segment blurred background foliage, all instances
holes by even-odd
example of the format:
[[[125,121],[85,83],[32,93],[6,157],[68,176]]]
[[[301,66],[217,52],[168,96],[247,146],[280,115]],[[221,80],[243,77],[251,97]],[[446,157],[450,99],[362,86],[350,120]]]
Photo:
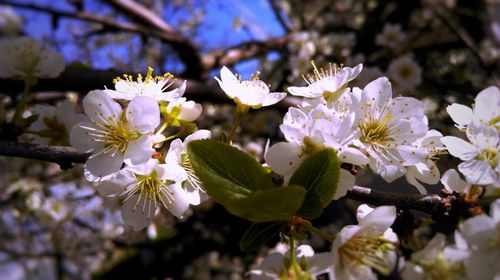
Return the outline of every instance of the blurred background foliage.
[[[123,74],[144,73],[149,65],[158,73],[172,72],[179,81],[188,80],[187,96],[203,104],[204,112],[197,125],[212,131],[215,137],[228,130],[235,109],[224,96],[213,79],[223,65],[233,67],[246,78],[256,71],[261,71],[261,79],[269,83],[272,91],[286,91],[287,86],[305,84],[301,76],[312,71],[311,59],[320,67],[332,63],[349,67],[363,62],[364,70],[354,82],[359,88],[380,75],[388,76],[392,82],[394,95],[412,96],[424,100],[430,127],[449,135],[457,132],[443,108],[454,102],[470,104],[478,92],[490,85],[500,86],[500,2],[493,0],[470,1],[464,0],[377,1],[333,0],[262,0],[250,1],[194,0],[110,0],[0,1],[0,33],[3,41],[21,35],[28,35],[64,54],[67,66],[60,78],[40,81],[33,89],[31,103],[55,103],[66,98],[77,102],[90,90],[113,86],[112,79]],[[220,206],[209,201],[193,209],[180,221],[167,213],[157,216],[147,230],[136,232],[123,226],[117,206],[97,196],[94,186],[82,179],[80,166],[62,172],[57,165],[28,160],[0,157],[0,279],[8,274],[8,279],[100,279],[124,277],[130,279],[243,279],[248,268],[267,252],[267,248],[248,254],[241,253],[237,243],[250,223],[231,216]],[[289,97],[273,108],[253,111],[246,117],[234,142],[261,159],[267,138],[273,143],[282,139],[278,126],[288,107],[297,103],[297,99]],[[342,226],[353,222],[355,205],[345,199],[332,204],[315,223],[334,234]],[[2,118],[11,113],[23,82],[0,79],[0,109]],[[357,176],[357,184],[398,192],[416,192],[402,179],[389,185],[365,172]],[[317,251],[328,250],[328,245],[313,237],[309,242]],[[457,164],[450,157],[439,162],[441,170]],[[430,186],[429,192],[437,191],[439,186]],[[271,240],[268,245],[272,248],[278,240]],[[8,131],[2,131],[2,138],[8,138]]]

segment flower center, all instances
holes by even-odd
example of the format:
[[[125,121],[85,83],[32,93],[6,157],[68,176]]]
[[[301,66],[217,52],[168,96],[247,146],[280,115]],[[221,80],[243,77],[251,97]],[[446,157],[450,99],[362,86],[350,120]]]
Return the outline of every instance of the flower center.
[[[497,158],[498,152],[495,150],[488,148],[483,150],[478,154],[477,159],[481,161],[486,161],[494,170],[498,164],[498,160]]]
[[[103,153],[113,152],[112,157],[117,152],[124,154],[128,146],[129,141],[137,140],[141,135],[139,132],[133,131],[129,128],[129,123],[125,116],[125,112],[123,112],[119,120],[117,120],[112,117],[104,118],[101,113],[102,120],[106,123],[92,121],[97,128],[80,126],[83,128],[89,130],[85,133],[92,137],[93,141],[102,143],[103,147],[101,150],[90,156],[94,157]]]
[[[134,174],[137,180],[137,181],[131,190],[127,192],[127,199],[131,196],[137,193],[154,202],[156,207],[156,203],[162,203],[166,207],[167,203],[171,204],[174,202],[173,193],[168,190],[167,186],[173,183],[173,181],[165,180],[158,178],[156,170],[154,170],[148,175]]]
[[[309,85],[319,81],[328,77],[333,77],[339,73],[342,69],[342,65],[338,66],[337,64],[333,64],[329,63],[328,65],[328,69],[324,70],[326,69],[320,68],[318,69],[314,61],[310,62],[313,67],[313,73],[306,76],[304,74],[302,77],[306,82]],[[339,86],[342,87],[346,85],[344,85]]]
[[[148,67],[148,71],[145,77],[142,76],[142,74],[138,74],[136,79],[134,80],[133,76],[128,74],[123,74],[123,78],[121,77],[117,77],[113,79],[113,83],[115,84],[123,80],[124,81],[129,85],[134,87],[137,86],[142,86],[141,91],[143,94],[146,89],[146,84],[151,83],[158,83],[163,81],[166,83],[175,76],[168,72],[161,76],[157,75],[153,75],[154,68]],[[172,84],[170,83],[169,85],[164,88],[166,88]]]
[[[388,112],[382,120],[378,120],[374,118],[369,118],[369,120],[365,122],[360,125],[361,135],[360,139],[362,142],[376,144],[380,144],[392,139],[389,136],[389,129],[387,125],[389,121],[390,121],[392,117]]]
[[[69,139],[66,127],[65,128],[64,124],[59,122],[56,116],[51,117],[53,118],[43,118],[43,123],[46,125],[47,129],[45,129],[35,133],[35,134],[45,138],[50,138],[48,145],[56,145],[69,146]]]
[[[338,252],[340,257],[341,265],[345,266],[354,267],[361,265],[366,265],[375,269],[385,275],[389,275],[391,267],[388,258],[388,253],[395,250],[394,244],[391,242],[383,238],[383,236],[374,237],[366,236],[361,234],[354,236],[339,248]]]

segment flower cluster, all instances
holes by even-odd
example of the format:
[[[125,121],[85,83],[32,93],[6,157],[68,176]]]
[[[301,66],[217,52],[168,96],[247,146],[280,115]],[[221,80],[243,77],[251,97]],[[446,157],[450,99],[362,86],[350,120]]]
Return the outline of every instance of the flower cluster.
[[[433,130],[429,131],[422,101],[408,97],[392,97],[391,83],[384,77],[373,80],[362,89],[355,87],[349,87],[348,83],[356,78],[362,70],[361,64],[353,68],[330,65],[327,70],[317,68],[313,63],[314,73],[304,78],[308,84],[306,87],[288,87],[289,92],[293,95],[305,97],[300,108],[290,108],[284,118],[283,123],[280,127],[287,141],[275,144],[269,148],[266,154],[266,161],[275,172],[288,178],[307,156],[324,147],[334,148],[342,162],[363,167],[368,166],[387,181],[390,182],[406,174],[409,182],[417,187],[422,192],[426,191],[417,180],[435,185],[439,180],[439,172],[433,161],[434,156],[442,151],[443,147],[439,141],[441,134]],[[353,183],[349,186],[341,182],[354,182],[353,176],[344,170],[342,171],[340,189],[337,193],[337,198],[348,189],[342,187],[352,187]]]
[[[97,182],[99,192],[103,195],[120,201],[124,222],[139,230],[147,226],[161,206],[177,217],[182,217],[190,205],[200,204],[200,192],[204,191],[192,168],[186,153],[186,145],[191,140],[211,137],[210,131],[200,130],[190,135],[183,142],[177,138],[182,136],[193,127],[190,123],[198,118],[201,113],[201,105],[183,97],[186,85],[185,81],[179,88],[166,91],[174,82],[172,75],[153,76],[151,67],[144,79],[140,74],[135,81],[130,75],[124,75],[124,79],[115,78],[115,89],[97,90],[89,92],[83,100],[83,110],[90,120],[79,122],[70,132],[71,145],[81,152],[90,153],[89,157],[85,164],[85,175],[88,180]],[[178,133],[166,137],[164,134],[167,128],[177,129]],[[173,139],[167,152],[162,151],[164,143]],[[128,104],[123,108],[115,99],[126,100]]]
[[[465,176],[467,183],[478,185],[491,185],[496,188],[500,188],[500,141],[499,137],[500,131],[500,90],[494,86],[485,89],[478,94],[475,99],[475,107],[471,108],[461,104],[453,104],[447,107],[447,111],[459,129],[465,131],[468,142],[457,137],[451,136],[445,136],[441,140],[451,155],[464,161],[458,165],[458,170]]]

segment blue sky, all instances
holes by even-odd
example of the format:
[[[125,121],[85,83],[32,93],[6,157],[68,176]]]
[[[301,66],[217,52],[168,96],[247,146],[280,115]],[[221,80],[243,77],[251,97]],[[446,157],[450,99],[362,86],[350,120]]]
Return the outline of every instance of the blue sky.
[[[243,1],[208,0],[203,3],[204,7],[195,7],[195,12],[203,9],[205,13],[199,34],[193,40],[200,42],[201,50],[206,51],[224,46],[231,46],[249,40],[261,40],[272,37],[283,35],[284,31],[272,12],[267,0]],[[51,33],[51,17],[47,14],[25,9],[15,9],[25,19],[25,33],[40,40],[54,36],[61,41],[68,41],[70,35],[68,31],[70,27],[84,33],[83,25],[80,21],[62,19],[58,28],[55,33]],[[113,66],[108,56],[111,50],[115,56],[127,58],[127,53],[140,41],[137,35],[135,40],[127,45],[105,47],[101,51],[92,53],[93,61],[92,67],[105,69]],[[67,62],[75,61],[84,63],[87,61],[81,61],[82,53],[82,48],[76,44],[67,43],[61,45],[60,51],[64,53]],[[172,9],[164,9],[162,16],[171,24],[175,26],[189,16],[189,10],[181,8],[176,11]],[[19,2],[31,3],[68,11],[73,11],[74,7],[63,0],[32,0]],[[112,9],[102,1],[92,0],[86,0],[85,5],[86,10],[105,15]],[[246,76],[256,71],[258,64],[256,60],[250,60],[236,65],[236,70]],[[249,28],[237,30],[233,29],[233,21],[239,15],[241,22]],[[115,20],[126,21],[125,17],[120,17]],[[139,73],[144,69],[133,69]],[[268,59],[277,58],[275,54]],[[174,72],[180,69],[168,70]]]

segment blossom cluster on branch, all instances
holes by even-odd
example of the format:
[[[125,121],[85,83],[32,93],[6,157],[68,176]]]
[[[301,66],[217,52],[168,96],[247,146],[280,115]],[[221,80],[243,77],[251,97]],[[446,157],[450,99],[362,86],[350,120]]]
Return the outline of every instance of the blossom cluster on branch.
[[[312,279],[325,275],[332,279],[377,279],[378,274],[400,273],[406,280],[432,277],[496,279],[500,274],[493,262],[500,258],[499,239],[500,140],[500,90],[493,85],[477,94],[473,108],[458,104],[450,105],[447,110],[457,127],[466,133],[467,141],[454,136],[444,136],[436,130],[430,129],[422,101],[411,97],[393,97],[391,81],[386,77],[376,77],[362,88],[351,85],[363,71],[363,65],[348,67],[329,64],[319,67],[312,61],[313,73],[303,76],[305,84],[287,87],[290,94],[302,98],[299,106],[289,108],[280,127],[286,141],[266,145],[263,164],[236,146],[233,140],[247,112],[276,104],[287,95],[283,92],[271,92],[269,86],[256,74],[246,81],[224,66],[216,80],[221,88],[236,105],[234,122],[228,134],[213,140],[211,130],[197,128],[195,122],[202,114],[202,105],[184,97],[186,82],[173,89],[173,74],[155,76],[151,67],[145,75],[116,77],[114,89],[103,88],[90,91],[81,102],[84,114],[76,113],[75,107],[67,100],[56,106],[36,105],[32,117],[25,114],[30,87],[40,78],[54,78],[65,68],[60,54],[44,50],[33,39],[21,38],[0,44],[0,50],[12,55],[0,61],[5,67],[0,77],[25,80],[25,89],[10,123],[25,133],[19,139],[52,145],[70,145],[89,156],[83,167],[86,180],[92,182],[101,196],[120,205],[123,222],[137,231],[149,227],[153,218],[163,210],[182,219],[191,206],[210,200],[220,203],[231,213],[253,223],[242,239],[240,246],[244,250],[256,249],[271,238],[279,235],[288,248],[281,253],[272,254],[248,273],[252,279]],[[370,171],[389,182],[404,177],[424,195],[427,191],[423,184],[435,185],[441,182],[447,190],[474,204],[480,197],[490,196],[496,199],[491,205],[489,217],[482,208],[456,225],[455,242],[446,245],[445,236],[438,233],[423,247],[420,243],[405,245],[393,228],[398,218],[398,209],[390,204],[373,208],[362,204],[357,211],[358,224],[345,226],[335,235],[319,230],[310,221],[320,216],[331,201],[343,197],[354,187],[357,173],[361,168]],[[452,168],[441,176],[435,162],[447,153],[464,161],[457,166],[464,179]],[[309,246],[299,244],[306,240],[307,235],[316,235],[331,243],[331,251],[315,254]],[[398,32],[398,28],[387,27],[383,33]],[[393,48],[380,37],[376,43]]]

